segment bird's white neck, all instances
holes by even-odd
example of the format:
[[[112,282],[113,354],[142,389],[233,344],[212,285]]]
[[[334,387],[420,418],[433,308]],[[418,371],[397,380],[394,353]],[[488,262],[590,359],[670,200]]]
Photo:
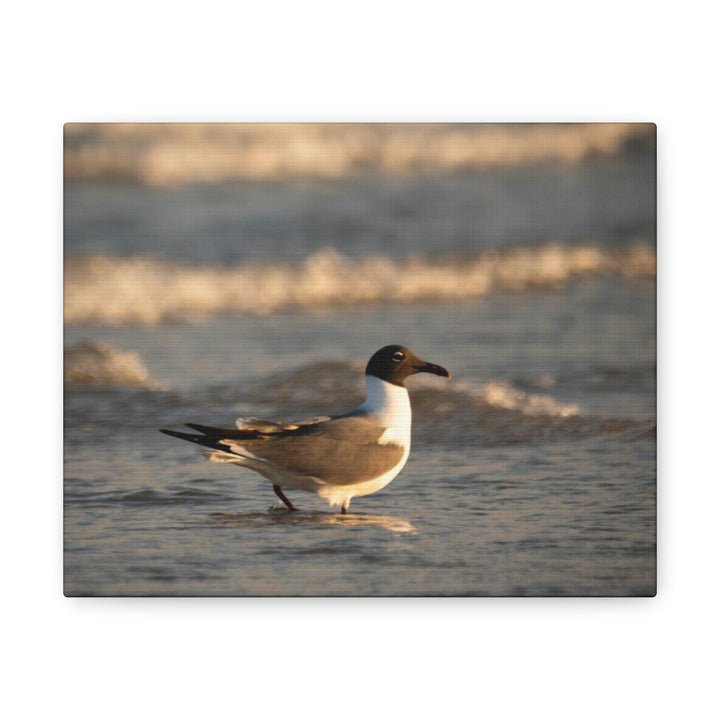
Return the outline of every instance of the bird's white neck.
[[[406,388],[385,381],[372,375],[366,375],[366,400],[359,409],[373,414],[381,425],[388,428],[405,428],[409,434],[411,422],[411,408],[409,396]]]

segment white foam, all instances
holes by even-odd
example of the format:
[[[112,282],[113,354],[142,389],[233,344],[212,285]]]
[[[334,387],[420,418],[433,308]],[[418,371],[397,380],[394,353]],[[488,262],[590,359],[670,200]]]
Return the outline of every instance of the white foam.
[[[524,392],[506,382],[495,380],[487,383],[479,390],[473,391],[473,395],[479,400],[490,405],[505,409],[518,411],[525,415],[536,416],[569,417],[578,415],[580,409],[576,404],[564,403],[558,401],[548,395]]]
[[[447,300],[476,297],[496,291],[522,292],[536,288],[552,288],[574,278],[612,274],[635,278],[655,278],[656,251],[644,242],[622,249],[610,250],[592,246],[565,246],[556,244],[487,252],[464,258],[447,257],[439,259],[421,255],[399,258],[378,255],[356,259],[347,258],[331,248],[321,250],[301,262],[268,264],[244,263],[233,266],[191,266],[140,256],[125,258],[89,256],[67,258],[65,269],[65,319],[66,323],[149,324],[225,312],[269,313],[284,308],[340,307],[376,302],[409,302],[421,300]]]
[[[90,342],[86,342],[64,349],[64,382],[80,385],[146,388],[153,388],[157,386],[150,379],[149,374],[139,355],[134,352],[123,352],[107,344]]]
[[[573,403],[564,403],[547,394],[531,393],[521,390],[508,381],[495,379],[482,383],[454,380],[446,385],[441,385],[436,377],[425,375],[413,376],[412,384],[416,393],[426,390],[437,392],[449,397],[453,395],[469,398],[474,405],[486,406],[519,412],[526,416],[569,417],[577,416],[580,412],[579,406]],[[436,409],[443,406],[435,404]]]
[[[575,163],[595,154],[615,155],[630,142],[654,136],[654,126],[640,123],[500,124],[317,124],[313,123],[281,124],[260,123],[242,124],[134,124],[66,124],[65,128],[64,170],[67,179],[119,179],[159,186],[230,181],[237,179],[270,180],[303,177],[338,178],[370,170],[393,174],[474,169],[544,162]]]

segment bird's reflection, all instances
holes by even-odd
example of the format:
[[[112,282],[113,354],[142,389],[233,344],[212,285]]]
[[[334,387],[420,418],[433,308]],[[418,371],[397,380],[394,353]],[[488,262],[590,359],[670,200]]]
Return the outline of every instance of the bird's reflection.
[[[371,515],[350,513],[345,515],[325,512],[294,512],[275,507],[264,513],[214,513],[210,516],[212,524],[228,525],[240,527],[258,527],[272,525],[309,525],[355,527],[379,527],[395,533],[416,533],[416,528],[410,521],[404,518],[382,515]]]

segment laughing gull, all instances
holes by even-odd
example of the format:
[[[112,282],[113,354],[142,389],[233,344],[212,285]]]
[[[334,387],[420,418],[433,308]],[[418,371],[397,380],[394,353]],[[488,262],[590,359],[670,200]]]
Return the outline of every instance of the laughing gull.
[[[424,372],[450,378],[450,374],[444,367],[421,360],[405,346],[389,345],[377,351],[366,366],[366,399],[358,408],[348,414],[315,418],[292,423],[240,418],[236,422],[237,428],[219,428],[189,423],[185,424],[201,435],[162,429],[163,433],[210,448],[206,453],[210,460],[235,464],[257,472],[272,482],[275,493],[289,510],[298,509],[283,493],[283,487],[309,491],[327,500],[331,507],[340,506],[342,514],[347,514],[351,498],[377,492],[391,482],[403,468],[409,456],[411,437],[411,406],[404,380],[412,374]]]

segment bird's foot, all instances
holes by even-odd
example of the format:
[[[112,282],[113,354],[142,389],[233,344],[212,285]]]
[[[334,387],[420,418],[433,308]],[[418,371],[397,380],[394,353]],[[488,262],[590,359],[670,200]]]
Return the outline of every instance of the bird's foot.
[[[298,511],[298,509],[285,495],[279,485],[273,485],[273,489],[278,497],[287,508],[291,511]]]

